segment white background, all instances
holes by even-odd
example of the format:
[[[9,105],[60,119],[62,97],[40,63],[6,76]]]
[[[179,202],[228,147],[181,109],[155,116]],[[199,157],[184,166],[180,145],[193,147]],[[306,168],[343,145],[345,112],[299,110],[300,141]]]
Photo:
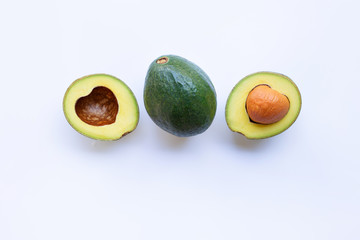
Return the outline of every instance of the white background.
[[[122,239],[127,240],[223,240],[242,239],[247,240],[360,239],[360,178],[359,131],[360,4],[357,0],[267,1],[195,1],[125,0],[79,1],[3,0],[0,4],[0,67],[1,76],[0,155],[0,240]],[[214,122],[204,134],[185,139],[175,137],[161,130],[151,121],[144,108],[142,93],[146,71],[151,61],[163,54],[176,54],[191,60],[208,73],[217,91],[218,107]],[[275,71],[287,75],[295,81],[302,93],[303,105],[298,119],[292,127],[282,134],[266,140],[251,141],[227,129],[224,110],[227,97],[234,85],[243,77],[258,71]],[[101,142],[84,137],[71,128],[62,114],[62,98],[67,88],[76,78],[93,73],[107,73],[118,77],[127,83],[137,97],[140,109],[140,123],[133,133],[116,142]]]

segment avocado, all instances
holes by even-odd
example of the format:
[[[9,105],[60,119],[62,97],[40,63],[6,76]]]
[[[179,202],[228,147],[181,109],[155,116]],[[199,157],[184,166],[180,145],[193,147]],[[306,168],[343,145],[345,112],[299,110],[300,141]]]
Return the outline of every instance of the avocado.
[[[146,77],[144,89],[144,101],[145,107],[150,117],[157,126],[171,134],[180,137],[190,137],[204,132],[211,124],[215,116],[217,104],[216,99],[216,93],[213,85],[207,74],[195,64],[179,56],[171,55],[164,55],[153,61],[149,67]]]
[[[271,72],[258,72],[247,76],[238,82],[232,90],[228,97],[225,110],[226,121],[228,126],[232,131],[240,133],[249,139],[261,139],[271,137],[281,133],[290,127],[295,121],[299,115],[302,103],[301,96],[298,88],[294,82],[288,77],[282,74]]]
[[[137,101],[133,93],[125,83],[116,77],[105,74],[93,74],[75,80],[68,88],[63,99],[63,108],[64,114],[68,122],[75,130],[84,135],[91,138],[101,140],[115,140],[120,138],[133,131],[137,126],[139,118],[139,109]]]

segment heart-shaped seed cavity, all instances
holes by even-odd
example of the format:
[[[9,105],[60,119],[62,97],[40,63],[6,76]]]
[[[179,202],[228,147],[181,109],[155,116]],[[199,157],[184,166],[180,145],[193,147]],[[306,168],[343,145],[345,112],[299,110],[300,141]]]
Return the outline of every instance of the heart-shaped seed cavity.
[[[88,124],[95,126],[102,126],[111,124],[115,122],[118,111],[118,105],[117,100],[115,96],[112,91],[105,87],[99,86],[101,87],[95,87],[90,94],[77,100],[75,107],[76,113],[81,120]]]

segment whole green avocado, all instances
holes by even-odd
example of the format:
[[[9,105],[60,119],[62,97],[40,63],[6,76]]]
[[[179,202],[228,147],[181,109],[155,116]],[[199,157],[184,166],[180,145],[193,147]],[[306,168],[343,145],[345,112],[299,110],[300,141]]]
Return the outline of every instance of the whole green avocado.
[[[148,70],[145,82],[144,91],[144,103],[147,111],[154,123],[164,130],[178,137],[187,137],[196,135],[204,132],[211,124],[215,116],[217,104],[216,99],[216,93],[213,84],[205,72],[193,63],[181,57],[173,55],[165,55],[158,58],[152,62]]]

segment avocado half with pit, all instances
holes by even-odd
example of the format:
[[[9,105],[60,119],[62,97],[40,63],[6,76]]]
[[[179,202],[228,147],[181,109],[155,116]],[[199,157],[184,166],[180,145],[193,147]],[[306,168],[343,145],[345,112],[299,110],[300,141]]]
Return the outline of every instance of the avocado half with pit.
[[[225,112],[227,125],[232,131],[240,133],[250,139],[261,139],[271,137],[281,133],[290,127],[295,121],[300,113],[301,105],[301,96],[298,88],[294,82],[288,77],[279,73],[269,72],[259,72],[247,76],[238,82],[232,90],[227,100]]]
[[[75,130],[84,135],[91,138],[101,140],[116,140],[126,135],[134,130],[138,124],[139,116],[139,109],[137,101],[131,89],[122,81],[116,77],[105,74],[93,74],[77,79],[68,87],[63,100],[63,110],[66,118],[69,123]]]

